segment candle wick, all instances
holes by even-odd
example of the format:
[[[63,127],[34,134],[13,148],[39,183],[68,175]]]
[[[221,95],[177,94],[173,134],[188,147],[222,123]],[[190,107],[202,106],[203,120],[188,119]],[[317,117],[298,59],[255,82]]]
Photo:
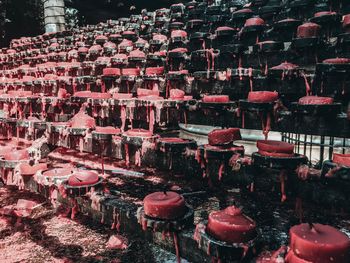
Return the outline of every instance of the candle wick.
[[[308,222],[308,224],[311,230],[312,229],[314,228],[314,224],[312,222]]]

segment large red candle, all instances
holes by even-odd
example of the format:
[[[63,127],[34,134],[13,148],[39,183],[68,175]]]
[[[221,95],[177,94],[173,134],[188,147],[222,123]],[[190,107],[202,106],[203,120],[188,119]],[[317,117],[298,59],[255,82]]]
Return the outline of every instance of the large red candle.
[[[185,214],[186,210],[185,201],[184,197],[174,192],[156,192],[146,196],[144,199],[144,210],[146,215],[155,218],[170,220],[175,219],[181,217]]]
[[[306,261],[321,263],[344,263],[349,262],[350,254],[350,239],[346,235],[335,228],[327,225],[317,224],[309,225],[311,224],[301,224],[290,228],[290,247],[296,257]],[[286,261],[291,263],[300,262],[304,262],[297,259],[293,261]],[[294,259],[294,255],[290,257]]]
[[[242,214],[241,209],[232,206],[223,210],[210,213],[206,230],[208,234],[217,239],[223,241],[230,243],[242,243],[247,242],[255,238],[256,234],[256,225],[254,221],[250,218]]]

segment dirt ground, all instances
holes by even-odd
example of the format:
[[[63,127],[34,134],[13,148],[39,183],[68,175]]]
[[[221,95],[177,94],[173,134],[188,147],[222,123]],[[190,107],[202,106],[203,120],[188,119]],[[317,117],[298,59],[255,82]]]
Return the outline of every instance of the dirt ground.
[[[44,207],[35,219],[31,218],[22,219],[12,216],[0,216],[0,263],[75,263],[104,262],[108,263],[127,262],[133,263],[142,262],[153,262],[166,263],[175,262],[174,255],[164,251],[146,242],[135,237],[130,237],[124,236],[128,241],[128,248],[124,249],[111,249],[107,247],[108,240],[113,235],[117,235],[116,230],[112,230],[99,224],[95,224],[80,214],[77,219],[73,220],[59,215],[50,205],[45,203],[45,199],[38,195],[24,191],[19,191],[14,188],[0,186],[0,209],[10,205],[15,205],[18,199],[23,199],[35,201],[39,203],[43,203]]]

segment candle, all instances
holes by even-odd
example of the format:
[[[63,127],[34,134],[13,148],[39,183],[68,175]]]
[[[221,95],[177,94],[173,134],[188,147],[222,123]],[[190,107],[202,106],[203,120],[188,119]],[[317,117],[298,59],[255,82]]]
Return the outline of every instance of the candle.
[[[144,210],[146,215],[155,218],[163,219],[168,220],[175,219],[181,217],[185,214],[186,210],[185,202],[184,197],[174,192],[156,192],[146,196],[144,199]]]
[[[291,251],[287,257],[289,263],[304,262],[331,263],[344,263],[349,262],[350,254],[350,239],[346,235],[335,228],[327,225],[317,224],[301,224],[295,226],[290,229],[290,247]]]
[[[68,181],[68,185],[78,187],[82,186],[86,186],[95,184],[98,182],[99,178],[97,173],[92,171],[82,170],[83,171],[78,171],[73,173],[69,178]]]
[[[229,100],[229,96],[225,95],[204,95],[204,97],[202,99],[203,102],[208,103],[227,103],[231,100]]]
[[[260,140],[258,141],[257,142],[257,146],[259,154],[267,156],[285,157],[289,157],[294,155],[294,145],[285,142],[269,140]]]
[[[278,95],[280,95],[276,92],[266,91],[256,91],[254,92],[249,92],[248,96],[248,100],[249,102],[262,103],[269,103],[274,102],[278,99]]]
[[[346,166],[350,167],[350,154],[345,154],[333,153],[333,162],[337,164]]]
[[[242,243],[247,242],[255,238],[256,234],[256,223],[250,218],[244,215],[240,209],[236,207],[232,206],[223,210],[210,213],[206,230],[208,234],[217,239],[223,241],[230,243]]]
[[[227,145],[232,143],[236,140],[240,140],[241,138],[240,128],[230,128],[228,129],[218,129],[214,130],[208,134],[208,140],[210,145],[215,146],[220,146]]]
[[[310,96],[306,96],[299,99],[298,104],[305,105],[325,105],[333,104],[333,98],[328,97]]]
[[[321,27],[317,24],[315,23],[308,22],[299,26],[297,30],[297,37],[300,38],[314,38],[318,37],[319,33]]]

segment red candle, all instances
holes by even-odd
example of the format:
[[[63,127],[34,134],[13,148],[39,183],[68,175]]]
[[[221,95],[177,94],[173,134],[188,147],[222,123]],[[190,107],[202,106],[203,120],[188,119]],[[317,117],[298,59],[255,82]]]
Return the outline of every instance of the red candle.
[[[346,166],[350,167],[350,154],[345,154],[333,153],[333,162],[337,164]]]
[[[138,68],[123,68],[122,71],[122,75],[135,76],[139,76],[140,74],[140,69]]]
[[[116,99],[131,99],[133,96],[133,94],[129,93],[113,93],[113,98]]]
[[[230,243],[242,243],[247,242],[255,238],[256,234],[256,225],[254,221],[250,218],[242,214],[241,209],[231,206],[223,210],[210,213],[206,230],[208,234],[217,239],[223,241]]]
[[[263,25],[265,24],[265,21],[262,19],[258,17],[253,17],[255,18],[250,18],[246,20],[244,27],[254,26]]]
[[[137,49],[138,50],[134,50],[129,53],[129,57],[132,58],[138,58],[145,59],[146,57],[145,53]]]
[[[186,38],[187,36],[187,32],[182,30],[173,30],[171,33],[171,38],[178,37]]]
[[[319,33],[321,27],[318,24],[314,23],[308,22],[299,26],[297,30],[297,37],[300,38],[311,38],[318,37]]]
[[[257,147],[261,155],[269,156],[284,157],[289,157],[294,155],[294,145],[285,142],[269,140],[260,140],[258,141],[257,142]]]
[[[320,105],[329,104],[333,104],[334,100],[332,99],[334,98],[326,97],[310,96],[306,96],[299,99],[298,103],[302,105]]]
[[[202,99],[203,102],[208,103],[227,103],[231,100],[229,100],[229,96],[225,95],[205,95]]]
[[[335,228],[327,225],[317,224],[312,225],[308,224],[301,224],[290,228],[290,249],[296,254],[289,257],[293,258],[296,257],[306,261],[321,263],[344,263],[349,262],[350,254],[350,239],[346,235]],[[304,262],[297,259],[294,261],[287,261],[292,263],[297,262]]]
[[[156,192],[146,196],[144,199],[144,210],[146,215],[155,218],[163,219],[168,220],[175,219],[181,217],[185,214],[186,210],[185,202],[184,197],[174,192]]]
[[[140,98],[150,96],[159,96],[159,90],[153,90],[141,88],[138,88],[137,90],[137,94],[138,98]]]
[[[100,133],[106,134],[110,134],[115,135],[120,133],[120,129],[119,128],[111,127],[113,126],[109,126],[105,127],[96,127],[95,132]]]
[[[327,59],[323,61],[323,63],[330,64],[348,64],[350,63],[350,59],[348,58],[329,58],[331,59]]]
[[[228,129],[218,129],[214,130],[208,134],[208,140],[210,145],[215,146],[219,145],[217,146],[227,145],[233,142],[233,141],[242,139],[241,136],[240,129],[238,128],[230,128]]]
[[[248,96],[248,100],[249,102],[262,103],[268,103],[275,102],[278,98],[278,94],[277,92],[265,91],[257,91],[253,92],[249,92]]]
[[[180,100],[184,98],[185,96],[185,92],[183,90],[177,89],[171,89],[169,93],[170,93],[170,99],[176,100]]]
[[[76,171],[78,172],[74,172],[69,178],[68,181],[68,185],[73,186],[86,186],[95,184],[98,182],[99,178],[97,173],[92,171]]]
[[[120,76],[121,74],[121,70],[118,68],[104,68],[103,71],[103,75],[106,76]]]
[[[349,33],[350,25],[350,14],[346,14],[348,15],[345,15],[343,19],[343,23],[342,25],[345,31]]]
[[[94,128],[96,127],[96,123],[95,119],[91,117],[82,111],[79,111],[69,122],[71,127],[74,128]]]
[[[147,69],[146,67],[145,74],[146,75],[160,75],[164,74],[164,67],[148,67]]]

